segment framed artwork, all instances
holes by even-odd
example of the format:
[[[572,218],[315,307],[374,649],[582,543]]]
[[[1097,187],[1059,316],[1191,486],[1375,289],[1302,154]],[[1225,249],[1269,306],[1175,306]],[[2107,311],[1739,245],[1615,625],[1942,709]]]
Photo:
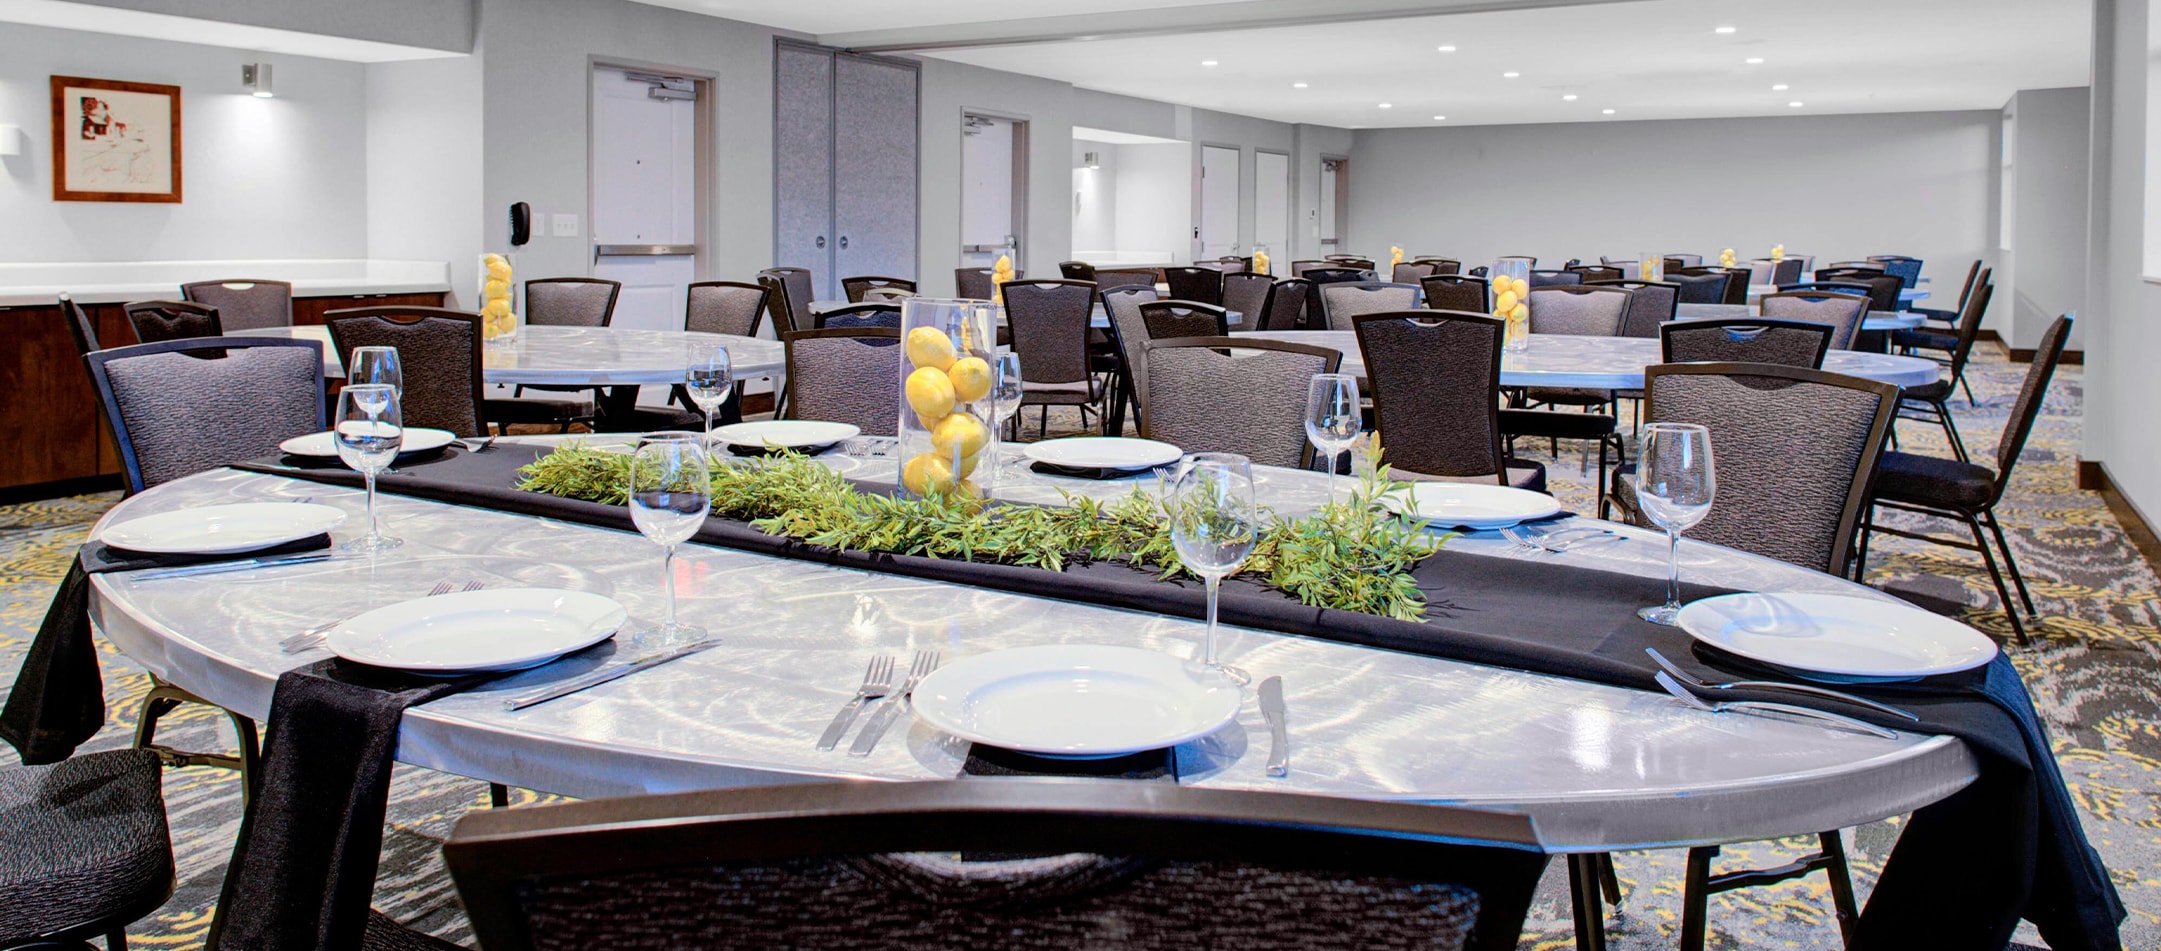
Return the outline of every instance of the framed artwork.
[[[177,86],[58,76],[50,77],[55,201],[161,202],[182,202],[182,161],[181,89]]]

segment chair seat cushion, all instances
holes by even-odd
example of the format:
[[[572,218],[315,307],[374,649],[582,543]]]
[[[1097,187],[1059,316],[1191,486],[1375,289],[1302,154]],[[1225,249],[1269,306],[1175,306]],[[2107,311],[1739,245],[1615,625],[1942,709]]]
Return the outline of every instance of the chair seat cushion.
[[[1613,395],[1610,390],[1573,387],[1527,387],[1524,392],[1525,398],[1533,403],[1590,406],[1603,405],[1612,401]]]
[[[1881,454],[1875,481],[1875,496],[1884,500],[1976,511],[1990,505],[1994,497],[1995,473],[1984,466],[1952,459],[1892,451]]]
[[[1956,348],[1958,341],[1957,334],[1934,330],[1916,328],[1895,330],[1890,338],[1893,345],[1900,348],[1910,348],[1929,349],[1950,352]]]
[[[156,753],[129,749],[81,755],[52,765],[0,769],[0,862],[0,945],[12,945],[42,934],[106,922],[115,928],[151,912],[173,892],[174,866]]]
[[[1074,405],[1098,402],[1102,394],[1098,379],[1092,376],[1084,380],[1059,383],[1043,383],[1024,381],[1022,405],[1050,404],[1055,405]]]
[[[1944,402],[1950,395],[1955,382],[1949,379],[1940,379],[1929,384],[1903,388],[1901,392],[1902,399],[1936,403]]]
[[[1499,414],[1499,425],[1504,437],[1517,437],[1528,436],[1569,439],[1596,439],[1616,433],[1616,419],[1612,415],[1542,410],[1520,410],[1502,409]]]

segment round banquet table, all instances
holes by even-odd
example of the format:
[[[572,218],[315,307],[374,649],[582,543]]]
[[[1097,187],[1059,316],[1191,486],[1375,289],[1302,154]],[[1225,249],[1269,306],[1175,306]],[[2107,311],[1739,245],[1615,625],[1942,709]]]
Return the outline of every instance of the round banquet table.
[[[1976,759],[1955,737],[1905,734],[1889,740],[1803,722],[1694,712],[1664,695],[1233,626],[1224,630],[1223,657],[1261,676],[1282,675],[1288,699],[1292,770],[1280,780],[1264,775],[1269,733],[1250,692],[1234,724],[1178,749],[1183,784],[1504,808],[1530,813],[1550,847],[1567,852],[1741,841],[1845,827],[1905,813],[1953,793],[1976,776]],[[1193,657],[1203,625],[1182,619],[692,545],[680,549],[676,573],[683,617],[723,637],[723,646],[517,713],[504,711],[502,699],[580,674],[601,660],[588,654],[410,709],[401,726],[397,757],[410,764],[571,796],[593,797],[820,780],[931,780],[956,776],[967,746],[919,722],[898,724],[867,758],[814,749],[817,737],[854,688],[870,655],[937,647],[948,660],[1002,647],[1069,642],[1121,643]],[[385,494],[379,502],[386,530],[405,544],[379,556],[143,582],[126,573],[94,574],[93,615],[108,639],[159,677],[238,713],[264,720],[277,675],[326,654],[282,655],[277,641],[305,627],[422,595],[442,579],[579,588],[619,598],[639,620],[660,612],[659,549],[637,534]],[[359,530],[361,492],[235,470],[215,470],[156,487],[118,504],[100,524],[203,504],[309,497],[352,513],[339,538]],[[1687,578],[1735,587],[1886,596],[1828,575],[1685,540],[1680,555]],[[1610,525],[1623,539],[1542,558],[1662,578],[1665,543],[1645,530]],[[1036,476],[1009,446],[999,491],[1006,498],[1056,503],[1060,489],[1098,498],[1125,493],[1149,477],[1101,482]],[[1309,509],[1328,494],[1320,474],[1271,468],[1259,472],[1264,502],[1287,514]],[[819,457],[856,478],[891,478],[891,458]],[[1506,541],[1481,533],[1450,540],[1451,547],[1508,558]]]
[[[1577,387],[1599,389],[1641,389],[1644,367],[1663,363],[1660,340],[1652,338],[1547,335],[1531,334],[1525,351],[1503,353],[1499,383],[1505,387]],[[1922,358],[1846,350],[1829,350],[1822,369],[1909,388],[1936,381],[1942,365]],[[1339,372],[1365,377],[1362,354],[1353,331],[1257,331],[1238,335],[1247,338],[1276,340],[1332,348],[1344,354]]]
[[[842,300],[813,301],[809,308],[814,315],[821,315],[843,308],[857,305],[856,303]],[[1101,301],[1092,304],[1090,327],[1097,329],[1108,329],[1110,325],[1110,318]],[[1243,313],[1235,310],[1226,310],[1226,322],[1233,327],[1243,324]],[[1005,324],[1005,315],[1001,305],[999,315],[1001,325]]]
[[[486,344],[482,352],[484,382],[496,385],[554,385],[606,387],[640,385],[670,385],[686,381],[689,345],[701,341],[726,345],[737,377],[781,376],[785,371],[785,349],[778,340],[696,332],[614,328],[526,325],[512,341]],[[344,367],[325,325],[299,325],[290,327],[233,331],[229,336],[288,336],[323,343],[326,377],[342,378]]]
[[[1759,317],[1758,307],[1752,304],[1711,304],[1683,303],[1676,306],[1676,319],[1685,320]],[[1921,314],[1905,311],[1881,311],[1871,310],[1864,318],[1859,330],[1865,332],[1907,329],[1921,326],[1925,319]]]

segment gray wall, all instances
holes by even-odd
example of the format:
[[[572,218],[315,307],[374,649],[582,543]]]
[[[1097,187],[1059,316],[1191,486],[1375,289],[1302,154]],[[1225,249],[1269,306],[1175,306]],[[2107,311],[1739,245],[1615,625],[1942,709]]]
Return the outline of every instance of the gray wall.
[[[954,293],[954,270],[960,266],[960,162],[963,116],[971,111],[1029,122],[1028,217],[1022,252],[1022,268],[1030,278],[1057,278],[1057,263],[1069,258],[1071,239],[1072,87],[1065,83],[934,59],[921,60],[919,222],[919,284],[925,293],[944,296]]]
[[[466,57],[374,64],[366,66],[367,115],[366,135],[367,256],[378,259],[448,261],[451,271],[452,306],[477,308],[478,257],[484,241],[483,172],[483,110],[482,65],[476,57]]]
[[[2085,87],[2019,91],[2006,110],[2013,118],[2007,192],[2010,196],[2011,247],[1999,254],[1997,292],[1991,300],[1988,324],[2014,348],[2033,349],[2050,321],[2060,314],[2082,310],[2085,298],[2089,142],[2088,108],[2090,91]],[[1938,276],[1946,309],[1954,305],[1955,277]]]
[[[360,64],[11,24],[0,30],[0,121],[22,125],[26,140],[24,154],[0,160],[0,261],[55,261],[199,260],[225,258],[360,258],[366,254],[365,157],[365,81]],[[182,87],[182,204],[52,201],[49,76],[58,74],[176,85]],[[242,63],[268,61],[275,68],[277,99],[253,99],[239,84]]]
[[[1964,112],[1534,125],[1358,131],[1353,151],[1350,219],[1351,247],[1378,254],[1397,244],[1411,254],[1436,253],[1477,264],[1505,254],[1531,254],[1554,266],[1569,258],[1632,257],[1641,251],[1716,253],[1729,246],[1743,259],[1765,255],[1775,243],[1823,262],[1878,253],[1906,253],[1924,258],[1928,275],[1952,297],[1968,264],[1995,246],[1999,112]]]

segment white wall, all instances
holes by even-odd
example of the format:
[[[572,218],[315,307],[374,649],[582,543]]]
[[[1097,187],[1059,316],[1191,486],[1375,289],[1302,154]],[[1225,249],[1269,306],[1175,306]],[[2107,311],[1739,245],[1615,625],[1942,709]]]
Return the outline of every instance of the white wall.
[[[942,296],[954,293],[953,274],[961,259],[960,203],[962,123],[964,115],[971,112],[1029,121],[1028,225],[1022,248],[1024,270],[1029,277],[1057,277],[1057,264],[1071,257],[1072,86],[1064,83],[934,59],[922,62],[920,95],[919,280],[925,293]]]
[[[1118,166],[1118,145],[1075,139],[1072,146],[1072,179],[1074,195],[1071,252],[1077,254],[1095,250],[1116,250],[1116,201]],[[1084,154],[1090,152],[1098,154],[1099,168],[1084,167]]]
[[[1131,144],[1119,146],[1119,173],[1117,189],[1117,249],[1121,251],[1169,252],[1172,264],[1189,264],[1192,254],[1194,148],[1185,142],[1154,144]]]
[[[366,256],[379,259],[447,261],[451,267],[451,306],[477,308],[477,255],[483,243],[482,94],[480,61],[472,56],[446,59],[374,64],[366,67],[367,110],[366,114]]]
[[[2034,349],[2047,325],[2058,315],[2082,310],[2085,298],[2088,177],[2088,91],[2086,87],[2019,91],[2008,108],[2016,127],[2009,143],[2012,154],[2004,193],[2010,197],[2004,212],[2013,243],[1997,264],[1997,292],[1991,300],[1987,324],[2014,348]],[[1941,308],[1953,308],[1960,275],[1945,268],[1936,273]]]
[[[210,0],[71,0],[71,2],[153,13],[405,45],[463,53],[471,50],[476,0]],[[284,78],[281,70],[277,75],[281,90]]]
[[[1775,243],[1825,262],[1875,253],[1905,253],[1925,259],[1927,276],[1953,296],[1968,264],[1995,246],[1998,111],[1373,130],[1357,131],[1351,166],[1350,247],[1444,254],[1474,265],[1504,254],[1532,254],[1555,265],[1571,257],[1632,256],[1645,249],[1712,254],[1731,246],[1742,259],[1766,255]]]
[[[2083,461],[2102,462],[2115,486],[2150,519],[2161,514],[2161,428],[2153,425],[2153,408],[2161,405],[2161,375],[2152,371],[2161,360],[2161,330],[2154,318],[2161,310],[2161,287],[2144,274],[2144,217],[2148,187],[2148,78],[2154,65],[2148,48],[2148,0],[2095,0],[2091,155],[2087,305],[2078,322],[2085,344]]]
[[[10,24],[0,31],[0,122],[21,125],[27,136],[23,155],[0,159],[0,262],[195,260],[233,258],[357,258],[366,256],[365,80],[359,64]],[[183,203],[54,202],[52,198],[49,77],[58,74],[181,86]],[[256,60],[273,64],[277,95],[275,99],[253,99],[240,85],[240,66]]]

